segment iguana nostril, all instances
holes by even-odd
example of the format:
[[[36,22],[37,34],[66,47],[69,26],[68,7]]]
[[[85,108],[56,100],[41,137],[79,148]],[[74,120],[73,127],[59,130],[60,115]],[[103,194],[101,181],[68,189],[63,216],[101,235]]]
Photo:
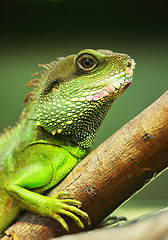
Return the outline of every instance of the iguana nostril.
[[[130,62],[132,61],[128,61],[127,66],[128,67],[130,68],[132,63]]]

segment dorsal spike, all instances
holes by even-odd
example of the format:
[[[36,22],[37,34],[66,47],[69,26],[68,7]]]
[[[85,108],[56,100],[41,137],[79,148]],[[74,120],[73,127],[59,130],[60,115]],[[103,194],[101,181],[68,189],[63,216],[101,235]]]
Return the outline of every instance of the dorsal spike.
[[[64,57],[58,57],[57,59],[60,61],[64,59]]]
[[[30,98],[33,94],[33,92],[29,92],[25,97],[22,104],[24,105],[24,104],[28,102]]]
[[[37,85],[40,80],[39,78],[34,78],[36,79],[33,79],[27,83],[25,87],[28,88],[26,87],[30,87],[37,86]]]
[[[48,64],[38,64],[38,66],[42,67],[48,70],[51,66]]]
[[[40,75],[41,76],[47,71],[41,70],[43,71],[36,72],[31,74],[31,76],[35,76]]]

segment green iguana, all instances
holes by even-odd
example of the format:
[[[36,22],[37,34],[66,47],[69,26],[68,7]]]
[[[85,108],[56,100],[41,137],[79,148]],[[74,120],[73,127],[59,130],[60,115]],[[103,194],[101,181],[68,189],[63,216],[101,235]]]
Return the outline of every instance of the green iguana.
[[[59,183],[72,169],[79,161],[87,155],[96,133],[101,123],[115,99],[125,91],[132,81],[133,71],[136,62],[127,55],[117,53],[107,50],[96,50],[87,49],[81,51],[76,55],[71,55],[67,57],[59,59],[48,64],[42,65],[46,70],[35,74],[40,75],[39,79],[34,79],[26,86],[34,86],[33,92],[27,95],[25,101],[27,104],[17,125],[0,136],[0,235],[10,225],[23,209],[36,213],[42,216],[47,216],[59,221],[63,228],[68,231],[68,226],[64,220],[60,215],[65,215],[70,217],[77,223],[79,227],[83,228],[84,226],[79,216],[84,217],[90,225],[89,215],[78,208],[82,205],[79,201],[67,198],[62,198],[66,193],[62,192],[52,198],[40,194]]]

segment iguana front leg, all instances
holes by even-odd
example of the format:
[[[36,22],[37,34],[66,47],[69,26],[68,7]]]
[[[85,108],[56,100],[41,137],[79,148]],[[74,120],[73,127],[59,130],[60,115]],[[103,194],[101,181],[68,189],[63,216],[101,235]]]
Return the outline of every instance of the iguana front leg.
[[[67,195],[67,193],[62,192],[55,196],[50,197],[39,194],[39,192],[43,192],[48,189],[57,184],[77,163],[77,159],[72,156],[67,150],[60,148],[57,152],[54,159],[51,161],[47,160],[32,164],[26,167],[16,174],[9,180],[5,182],[4,187],[9,196],[13,199],[23,208],[27,210],[38,214],[42,216],[49,217],[53,218],[60,222],[63,228],[68,232],[68,226],[64,220],[60,215],[65,215],[73,219],[77,223],[80,228],[85,228],[82,222],[77,215],[81,216],[87,220],[88,224],[90,224],[90,220],[87,214],[78,208],[82,203],[76,200],[68,199],[61,199],[62,195]],[[49,145],[46,147],[54,147]],[[68,156],[68,161],[66,160]]]

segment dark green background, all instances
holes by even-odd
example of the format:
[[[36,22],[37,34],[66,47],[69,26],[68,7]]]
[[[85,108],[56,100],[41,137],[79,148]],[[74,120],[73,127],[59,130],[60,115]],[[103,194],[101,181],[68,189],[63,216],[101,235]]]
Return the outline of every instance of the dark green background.
[[[107,1],[109,0],[96,1],[81,0],[76,1],[69,0],[65,1],[7,1],[1,2],[1,31],[0,54],[0,131],[9,125],[13,125],[17,122],[22,109],[21,104],[26,94],[29,90],[24,88],[26,84],[31,78],[30,74],[39,70],[38,63],[48,63],[58,57],[70,54],[75,53],[84,48],[90,48],[97,49],[101,48],[110,49],[116,52],[122,52],[127,53],[133,57],[137,63],[133,82],[129,89],[123,94],[113,106],[100,129],[95,141],[94,147],[97,146],[111,135],[118,129],[138,114],[158,98],[167,90],[168,82],[168,34],[167,5],[162,1]],[[165,172],[130,201],[149,200],[150,205],[155,204],[157,200],[160,206],[165,199],[167,205],[168,195],[167,187],[168,179],[168,172]]]

